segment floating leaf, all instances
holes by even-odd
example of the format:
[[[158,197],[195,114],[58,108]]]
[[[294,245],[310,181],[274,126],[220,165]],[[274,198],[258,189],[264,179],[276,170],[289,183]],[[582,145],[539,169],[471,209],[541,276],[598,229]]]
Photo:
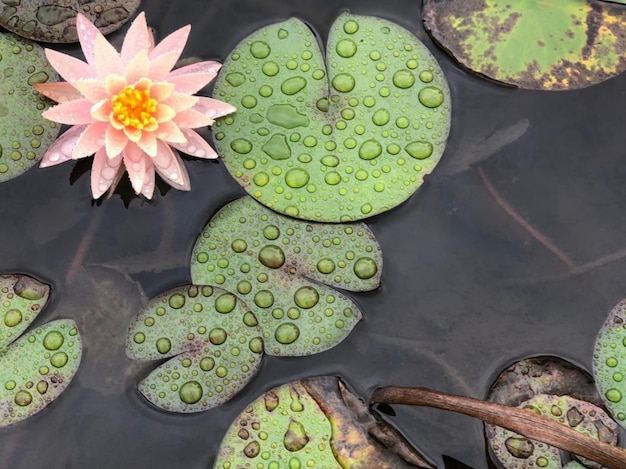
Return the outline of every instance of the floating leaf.
[[[335,225],[299,221],[273,212],[246,196],[229,204],[217,213],[199,237],[194,248],[191,263],[192,283],[218,285],[245,300],[258,319],[263,332],[265,352],[272,355],[296,356],[317,353],[334,346],[346,337],[361,317],[358,307],[346,296],[332,288],[360,291],[371,290],[378,286],[382,269],[382,253],[371,231],[362,223]]]
[[[512,0],[424,0],[423,11],[425,25],[435,39],[461,63],[471,70],[497,81],[529,89],[559,90],[581,88],[601,82],[624,71],[626,67],[626,9],[609,3],[590,0],[554,0],[538,2],[531,2]]]
[[[623,379],[626,375],[626,300],[621,300],[610,312],[598,334],[595,345],[593,359],[593,371],[599,392],[606,406],[622,427],[626,428],[626,400],[623,396],[626,392],[626,383]]]
[[[412,33],[389,21],[343,13],[330,30],[325,64],[315,36],[305,24],[295,18],[263,28],[243,40],[228,58],[216,83],[213,96],[237,106],[237,113],[216,122],[214,133],[217,148],[231,174],[254,197],[269,207],[291,216],[309,220],[333,222],[361,219],[393,208],[409,197],[423,183],[423,178],[433,170],[442,155],[450,126],[450,93],[442,71],[428,50]]]
[[[602,409],[592,404],[566,396],[537,395],[531,399],[520,404],[520,407],[532,410],[538,414],[560,423],[576,430],[580,433],[597,440],[613,445],[617,444],[618,426]],[[557,448],[530,439],[500,427],[488,426],[486,433],[490,449],[504,467],[518,469],[535,468],[558,469],[562,467],[561,455]],[[600,467],[594,463],[586,461],[588,467]]]
[[[0,183],[20,175],[38,162],[47,148],[56,137],[60,128],[57,124],[44,119],[40,113],[52,105],[50,101],[31,88],[33,84],[58,80],[58,76],[46,59],[42,48],[37,44],[21,39],[9,33],[0,33],[0,62],[2,66],[0,70],[0,123],[2,130],[0,134]]]
[[[103,34],[108,34],[120,28],[130,17],[139,6],[140,0],[92,0],[87,2],[83,0],[45,0],[4,0],[0,7],[0,25],[22,36],[39,41],[64,43],[77,42],[76,17],[78,13],[82,13],[101,30]]]
[[[0,328],[0,350],[7,346],[18,338],[37,316],[47,301],[49,295],[50,287],[28,276],[22,275],[0,275],[0,301],[2,302]]]
[[[156,406],[172,412],[196,412],[205,410],[227,401],[243,387],[256,372],[262,359],[263,346],[257,319],[247,308],[245,304],[233,295],[221,289],[208,286],[184,286],[169,291],[156,297],[142,310],[130,325],[126,347],[127,355],[132,359],[153,360],[174,357],[155,370],[139,384],[139,391]]]
[[[25,419],[38,412],[59,396],[69,385],[79,366],[82,353],[82,342],[74,321],[67,319],[53,321],[36,329],[0,351],[0,428]]]
[[[349,467],[353,469],[380,468],[399,469],[413,467],[432,467],[396,432],[370,414],[366,405],[356,396],[346,389],[345,385],[336,377],[317,377],[290,383],[271,390],[256,400],[236,418],[224,438],[213,469],[238,468],[242,469],[262,467],[273,468],[297,468],[316,467],[329,469]]]

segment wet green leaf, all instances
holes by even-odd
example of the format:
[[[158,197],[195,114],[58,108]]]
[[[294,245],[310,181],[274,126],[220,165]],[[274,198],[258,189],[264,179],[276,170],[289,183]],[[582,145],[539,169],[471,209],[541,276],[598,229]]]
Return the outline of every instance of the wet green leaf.
[[[79,12],[83,14],[106,35],[118,29],[126,22],[139,6],[140,0],[93,0],[88,2],[82,1],[52,0],[8,0],[0,3],[0,25],[22,36],[39,41],[65,43],[78,41],[76,29],[76,17]]]
[[[0,128],[0,182],[4,182],[25,172],[39,161],[48,147],[56,137],[60,129],[59,125],[43,118],[41,113],[53,103],[32,88],[33,84],[59,80],[58,76],[48,62],[40,46],[9,33],[0,33]]]
[[[152,403],[158,407],[173,412],[196,412],[205,410],[227,401],[243,387],[256,372],[262,359],[263,346],[257,319],[247,308],[245,304],[233,295],[221,289],[208,286],[184,286],[166,292],[153,299],[137,316],[130,325],[127,338],[126,351],[130,358],[142,360],[154,360],[174,357],[156,369],[139,384],[139,391]]]
[[[592,404],[566,396],[537,395],[531,399],[521,403],[519,407],[526,408],[536,413],[574,429],[584,435],[613,445],[617,445],[618,426],[602,409]],[[531,440],[525,437],[500,427],[488,426],[486,432],[490,450],[505,468],[525,469],[535,468],[560,469],[563,464],[559,450],[543,443]],[[586,460],[588,467],[599,467],[595,464]]]
[[[424,0],[423,13],[425,25],[436,41],[462,64],[471,70],[497,81],[529,89],[559,90],[581,88],[601,82],[624,71],[626,67],[626,9],[620,6],[593,0],[546,0],[542,1],[492,0]]]
[[[343,468],[362,469],[375,468],[402,469],[418,467],[431,467],[398,433],[371,415],[367,406],[356,396],[352,394],[337,377],[316,377],[293,382],[271,390],[256,400],[236,418],[225,436],[218,453],[213,469],[239,468],[243,469],[263,467],[270,469],[318,467],[326,469]]]
[[[0,299],[2,303],[0,319],[0,350],[7,346],[18,338],[37,316],[48,300],[50,287],[28,276],[22,275],[0,275]]]
[[[345,295],[333,288],[357,291],[373,290],[379,285],[382,268],[382,253],[373,235],[364,223],[334,225],[300,221],[278,214],[262,206],[249,197],[244,197],[229,204],[216,214],[199,237],[194,248],[191,263],[192,280],[195,284],[218,285],[243,299],[259,320],[263,335],[266,354],[296,356],[318,353],[334,346],[346,337],[361,317],[358,307]]]
[[[315,36],[303,22],[293,19],[263,28],[244,39],[229,56],[217,81],[213,96],[237,106],[237,113],[217,121],[213,129],[217,148],[231,174],[254,197],[269,207],[291,216],[309,220],[333,222],[361,219],[393,208],[409,197],[423,183],[423,178],[433,170],[443,153],[450,126],[450,93],[441,69],[426,47],[410,32],[389,21],[344,13],[336,20],[330,31],[325,64]]]
[[[620,425],[626,428],[626,399],[622,396],[626,395],[626,383],[623,378],[626,373],[626,300],[622,300],[610,312],[597,336],[593,356],[593,372],[599,392],[606,406]]]
[[[79,366],[82,353],[82,342],[74,321],[67,319],[53,321],[36,329],[0,351],[0,427],[10,425],[25,419],[40,411],[62,393],[71,382]]]

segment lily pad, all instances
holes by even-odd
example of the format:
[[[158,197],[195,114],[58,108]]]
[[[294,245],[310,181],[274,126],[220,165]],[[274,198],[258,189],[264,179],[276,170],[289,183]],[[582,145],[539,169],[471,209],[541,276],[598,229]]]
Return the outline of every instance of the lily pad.
[[[626,375],[626,300],[621,300],[610,312],[598,334],[594,348],[593,363],[593,371],[599,392],[606,406],[620,425],[626,429],[626,383],[623,379]]]
[[[603,81],[626,70],[626,9],[610,3],[591,0],[550,0],[541,2],[509,0],[424,0],[423,15],[425,25],[435,40],[464,66],[493,80],[527,89],[560,90],[583,88]]]
[[[255,401],[236,418],[222,441],[213,469],[238,468],[242,469],[263,467],[272,468],[298,468],[317,467],[327,469],[340,469],[346,467],[354,469],[378,468],[403,469],[411,467],[431,467],[396,433],[369,413],[366,405],[346,388],[342,381],[335,377],[316,377],[290,383],[269,391]],[[380,435],[385,435],[382,441],[375,440]]]
[[[207,286],[184,286],[166,292],[153,299],[137,316],[130,325],[126,345],[127,355],[131,358],[141,360],[172,358],[156,369],[138,385],[139,391],[155,406],[171,412],[196,412],[203,411],[227,401],[243,387],[256,372],[262,359],[263,345],[257,319],[244,303],[231,294],[220,288]]]
[[[244,39],[229,56],[216,83],[213,96],[237,106],[238,112],[217,121],[213,129],[217,149],[230,172],[248,193],[269,207],[291,216],[309,220],[331,222],[357,220],[391,209],[405,200],[422,184],[424,176],[432,171],[443,153],[450,126],[450,93],[441,69],[426,47],[410,32],[387,20],[343,13],[330,29],[325,63],[314,34],[303,22],[293,19],[263,28]]]
[[[0,33],[0,182],[4,182],[21,174],[33,166],[42,158],[43,154],[58,134],[61,126],[43,118],[41,113],[53,103],[35,91],[31,85],[51,81],[57,81],[59,77],[48,62],[41,47],[36,44],[17,37],[9,33]]]
[[[325,224],[295,220],[267,209],[249,197],[243,197],[227,205],[214,216],[196,242],[191,259],[191,276],[194,284],[218,285],[245,300],[258,319],[263,333],[265,352],[271,355],[298,356],[313,354],[329,349],[343,340],[362,317],[356,304],[334,288],[356,291],[374,290],[379,284],[382,267],[382,252],[372,233],[364,223],[340,224]]]
[[[538,414],[574,429],[584,435],[611,445],[617,445],[618,426],[602,409],[592,404],[566,396],[537,395],[531,399],[522,403],[519,407],[532,410]],[[527,438],[523,436],[499,427],[491,426],[487,432],[487,436],[491,451],[505,468],[526,469],[534,468],[561,469],[563,462],[560,452],[557,448]],[[596,463],[587,462],[587,467],[599,467]]]
[[[39,41],[61,43],[77,42],[76,17],[78,13],[82,13],[104,34],[108,34],[120,28],[131,16],[139,6],[140,0],[4,0],[0,7],[0,25],[19,35]]]

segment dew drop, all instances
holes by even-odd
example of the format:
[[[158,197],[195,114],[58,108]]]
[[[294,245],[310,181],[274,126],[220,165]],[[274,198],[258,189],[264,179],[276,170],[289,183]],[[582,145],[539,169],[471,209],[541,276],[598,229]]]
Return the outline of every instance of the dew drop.
[[[50,363],[56,368],[60,368],[64,367],[67,363],[69,358],[67,354],[64,352],[56,352],[50,359]]]
[[[372,259],[368,257],[364,257],[357,260],[354,266],[354,273],[361,279],[369,279],[375,276],[378,270],[376,262]]]
[[[47,391],[49,386],[47,382],[43,380],[42,380],[37,383],[36,388],[40,395],[41,394],[45,394]]]
[[[33,399],[32,395],[28,391],[24,390],[20,390],[15,396],[14,400],[15,404],[21,407],[25,407],[31,404]]]
[[[259,172],[254,175],[253,180],[254,184],[260,187],[266,186],[270,179],[268,174],[264,172]]]
[[[259,253],[258,257],[260,262],[267,267],[274,269],[277,269],[283,266],[285,262],[285,255],[282,249],[275,245],[269,245],[262,248]]]
[[[267,118],[269,122],[287,129],[291,129],[302,126],[303,127],[308,127],[309,123],[309,119],[306,115],[299,113],[294,106],[287,104],[275,104],[270,107],[267,113]]]
[[[330,185],[335,185],[339,184],[340,181],[341,183],[341,175],[335,171],[331,171],[326,174],[324,178],[325,182]]]
[[[224,343],[226,341],[227,337],[227,333],[224,329],[220,328],[213,328],[209,333],[209,339],[212,344],[216,345],[220,345]]]
[[[278,161],[283,160],[290,158],[291,154],[291,149],[284,134],[274,134],[262,147],[263,152],[265,153],[273,159]]]
[[[378,141],[374,139],[369,140],[364,142],[359,149],[359,157],[364,160],[371,160],[376,158],[381,155],[383,150],[382,146]]]
[[[228,314],[234,310],[237,302],[235,295],[229,293],[225,293],[217,297],[215,301],[215,308],[219,313],[224,314]]]
[[[260,451],[260,443],[257,441],[252,441],[252,442],[245,446],[244,450],[243,451],[246,457],[250,458],[251,459],[255,458],[259,455]]]
[[[281,85],[281,91],[286,95],[291,96],[296,94],[306,87],[308,81],[303,77],[293,77],[284,81]]]
[[[332,81],[332,85],[337,91],[345,93],[349,92],[353,90],[356,84],[354,77],[352,75],[345,73],[340,73],[334,77]]]
[[[279,343],[284,344],[290,344],[295,342],[298,338],[300,334],[299,328],[293,323],[284,323],[277,327],[275,334],[275,338]]]
[[[21,323],[23,318],[21,311],[17,309],[11,309],[5,313],[4,318],[4,324],[8,327],[14,327]]]
[[[296,305],[304,309],[309,309],[315,306],[319,301],[319,295],[318,291],[314,288],[309,286],[299,288],[294,295],[294,300]]]
[[[420,160],[425,159],[431,156],[433,152],[433,146],[430,142],[422,141],[416,141],[410,143],[405,147],[405,151],[412,157]]]
[[[176,309],[181,309],[185,304],[185,300],[186,302],[185,296],[177,293],[170,296],[169,300],[168,298],[168,303],[171,308]]]
[[[344,23],[344,24],[343,28],[345,33],[349,34],[353,34],[357,32],[359,30],[359,26],[357,22],[353,20],[349,20]]]
[[[394,75],[392,79],[394,85],[399,88],[403,89],[407,89],[413,86],[415,82],[415,77],[413,73],[409,70],[398,70]],[[431,107],[437,107],[435,106],[428,106]],[[421,97],[421,91],[420,94]]]
[[[262,72],[266,75],[272,77],[278,74],[279,70],[279,68],[278,64],[272,61],[271,61],[264,63],[262,67]]]
[[[443,103],[444,99],[444,95],[442,91],[438,88],[432,86],[428,86],[419,91],[418,97],[419,101],[425,106],[429,108],[435,108],[439,106]]]
[[[44,347],[48,350],[57,350],[63,345],[64,341],[64,336],[58,331],[51,331],[46,334],[43,340]]]
[[[372,118],[373,123],[379,126],[382,126],[388,123],[390,119],[390,114],[388,110],[386,109],[378,109],[374,114]]]
[[[274,303],[274,296],[270,291],[266,290],[261,290],[255,294],[254,301],[257,306],[261,308],[267,308],[271,307]]]
[[[245,240],[241,239],[236,239],[231,243],[231,247],[234,252],[239,253],[245,252],[247,248],[247,244]]]
[[[240,154],[249,154],[252,149],[252,143],[249,141],[245,139],[236,139],[232,141],[230,145],[232,150]]]
[[[164,354],[168,353],[171,349],[171,342],[168,338],[162,337],[157,340],[156,345],[157,350],[160,354]]]
[[[205,357],[200,360],[200,367],[203,371],[207,372],[212,370],[215,366],[215,362],[212,358],[208,357]]]
[[[309,442],[309,438],[302,423],[295,420],[291,420],[289,424],[288,429],[285,434],[283,440],[284,445],[287,450],[291,452],[301,451]]]
[[[619,403],[622,399],[622,394],[618,389],[614,388],[608,390],[605,394],[605,396],[610,402],[615,403]]]
[[[250,52],[255,58],[259,59],[263,59],[269,56],[271,52],[271,48],[266,42],[260,41],[255,41],[250,48]]]
[[[357,49],[357,45],[353,40],[349,39],[344,39],[337,42],[336,50],[338,55],[344,58],[349,58],[355,55]]]
[[[203,395],[203,389],[201,385],[196,381],[189,381],[182,385],[179,392],[179,396],[182,401],[187,404],[194,404],[200,401]]]
[[[318,262],[317,267],[318,271],[323,274],[328,274],[332,273],[335,269],[335,264],[333,260],[328,258],[323,258],[325,259],[322,259]]]
[[[232,73],[230,73],[226,76],[226,80],[230,85],[234,87],[238,87],[239,86],[245,82],[245,77],[243,74],[236,72]]]
[[[285,181],[288,186],[292,188],[301,188],[305,186],[309,182],[310,178],[309,174],[306,170],[299,168],[293,168],[286,173],[285,177]]]

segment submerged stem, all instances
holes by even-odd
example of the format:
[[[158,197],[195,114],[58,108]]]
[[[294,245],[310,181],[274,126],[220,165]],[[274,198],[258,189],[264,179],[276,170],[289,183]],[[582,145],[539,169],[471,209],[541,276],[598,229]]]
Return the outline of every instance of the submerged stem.
[[[520,434],[528,438],[542,442],[595,461],[612,469],[626,469],[626,450],[595,440],[580,433],[573,429],[536,414],[531,410],[512,407],[463,396],[453,395],[420,387],[410,388],[389,386],[375,390],[371,399],[371,403],[379,403],[424,406],[457,412],[480,419],[487,423],[505,428]]]

